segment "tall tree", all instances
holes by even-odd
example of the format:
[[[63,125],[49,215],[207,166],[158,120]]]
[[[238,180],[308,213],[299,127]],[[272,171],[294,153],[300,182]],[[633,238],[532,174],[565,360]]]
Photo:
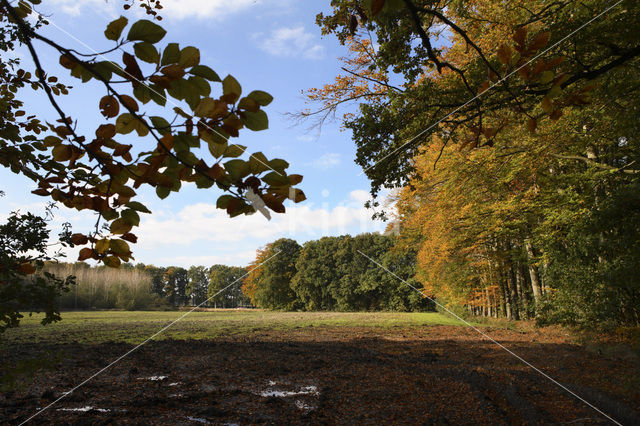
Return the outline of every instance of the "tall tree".
[[[208,270],[203,266],[191,266],[188,270],[188,282],[185,291],[186,296],[191,305],[197,306],[205,302],[209,283]]]
[[[213,303],[214,307],[230,308],[234,308],[244,303],[244,299],[240,290],[242,283],[242,279],[246,274],[245,269],[240,267],[231,267],[224,265],[215,265],[210,268],[207,295],[210,304]]]

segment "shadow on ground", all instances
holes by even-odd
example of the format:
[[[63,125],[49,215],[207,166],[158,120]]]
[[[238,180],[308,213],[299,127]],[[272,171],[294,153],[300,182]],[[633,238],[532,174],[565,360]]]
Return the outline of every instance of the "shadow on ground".
[[[34,418],[33,423],[82,424],[134,423],[139,424],[377,424],[381,423],[430,424],[607,424],[608,420],[581,401],[493,344],[467,329],[443,326],[418,328],[412,331],[388,329],[313,328],[195,341],[162,341],[149,343]],[[531,342],[530,338],[508,330],[492,330],[489,334],[622,424],[640,424],[640,395],[637,385],[638,369],[637,360],[604,358],[569,343]],[[114,343],[97,345],[22,345],[11,348],[2,355],[5,364],[47,351],[65,354],[53,371],[40,372],[23,390],[0,394],[0,418],[9,423],[20,423],[134,346]]]

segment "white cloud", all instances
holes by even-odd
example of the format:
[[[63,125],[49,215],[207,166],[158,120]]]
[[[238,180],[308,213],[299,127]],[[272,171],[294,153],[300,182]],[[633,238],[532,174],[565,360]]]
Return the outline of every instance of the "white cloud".
[[[162,0],[163,9],[161,13],[164,17],[174,19],[199,18],[208,18],[219,19],[223,17],[243,11],[251,7],[264,3],[264,1],[252,0],[235,0],[231,1],[225,0]]]
[[[371,199],[371,197],[370,193],[364,190],[355,190],[350,192],[350,198],[353,200],[362,204]]]
[[[273,30],[270,34],[266,36],[262,33],[254,34],[253,39],[257,42],[259,42],[262,49],[273,56],[286,57],[302,57],[308,59],[318,60],[323,58],[325,53],[324,47],[316,42],[317,37],[305,30],[304,26],[300,26],[293,27],[284,27]]]
[[[50,2],[46,2],[43,6],[51,5],[54,12],[60,12],[72,16],[78,16],[86,9],[90,9],[95,12],[105,12],[109,14],[109,16],[115,15],[116,12],[123,12],[123,11],[119,2],[100,0],[51,0]],[[44,12],[41,7],[36,7],[37,11],[46,15],[51,11]],[[55,14],[52,16],[55,18]]]
[[[339,165],[341,160],[340,157],[341,157],[339,153],[326,153],[315,160],[312,164],[315,168],[322,169],[327,169],[335,167]]]
[[[290,0],[235,0],[231,1],[225,0],[161,0],[163,9],[159,10],[160,15],[166,20],[201,19],[213,19],[217,20],[260,6],[268,6],[267,10],[263,11],[262,15],[277,12],[282,15],[290,4]],[[143,9],[135,6],[128,12],[123,11],[121,2],[109,0],[52,0],[46,4],[51,4],[54,12],[61,12],[73,16],[77,16],[87,10],[106,12],[110,15],[127,14],[129,18],[132,12],[140,18],[148,18]],[[46,12],[38,8],[42,13]],[[52,12],[48,9],[46,13]]]
[[[296,139],[299,141],[306,142],[310,142],[317,138],[314,137],[309,135],[301,135],[296,137]]]
[[[156,265],[167,265],[187,267],[201,265],[207,267],[217,264],[222,264],[230,266],[245,266],[256,257],[256,250],[247,250],[243,251],[225,253],[221,252],[216,254],[195,256],[180,256],[158,257],[153,260]]]
[[[370,220],[371,212],[363,207],[358,194],[349,201],[330,209],[326,203],[317,209],[310,203],[300,206],[289,206],[286,214],[275,214],[272,221],[267,221],[263,216],[258,214],[229,218],[225,211],[216,208],[214,204],[200,203],[187,206],[176,214],[166,214],[161,217],[156,214],[143,217],[137,234],[139,238],[139,248],[147,250],[158,249],[161,245],[174,247],[214,243],[218,246],[227,247],[231,244],[241,244],[249,240],[269,242],[282,236],[307,239],[332,234],[371,232],[376,230],[380,225]]]

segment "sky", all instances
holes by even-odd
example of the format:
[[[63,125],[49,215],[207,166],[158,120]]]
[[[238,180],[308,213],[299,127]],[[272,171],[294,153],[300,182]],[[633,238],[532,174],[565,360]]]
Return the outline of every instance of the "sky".
[[[362,207],[369,198],[369,182],[355,163],[355,146],[348,132],[340,132],[340,121],[326,122],[321,129],[310,129],[312,122],[298,123],[286,115],[308,108],[301,91],[331,82],[340,69],[339,58],[348,52],[333,36],[322,36],[314,20],[318,12],[328,12],[328,0],[163,0],[162,25],[168,32],[158,46],[172,42],[199,47],[202,64],[210,66],[223,78],[230,73],[242,84],[244,94],[254,90],[264,90],[273,95],[274,100],[266,109],[270,122],[268,130],[260,132],[242,131],[236,142],[248,146],[248,152],[262,151],[268,158],[283,158],[291,164],[287,172],[305,175],[299,186],[306,194],[308,200],[297,204],[288,203],[286,214],[273,214],[270,221],[259,214],[229,218],[224,210],[217,210],[214,203],[221,192],[214,188],[199,191],[192,183],[161,201],[152,190],[141,190],[139,199],[153,211],[152,215],[143,215],[139,229],[133,228],[139,240],[132,248],[136,262],[161,266],[179,266],[223,264],[245,266],[255,257],[256,249],[279,238],[293,238],[300,243],[325,236],[382,231],[386,224],[371,220],[372,211]],[[123,13],[131,22],[144,16],[140,13],[123,12],[119,0],[45,0],[37,10],[52,22],[41,32],[63,45],[88,53],[110,49],[113,45],[102,32],[108,23]],[[58,99],[67,113],[77,119],[79,132],[89,136],[100,117],[97,100],[105,93],[98,83],[79,84],[58,63],[56,52],[44,45],[37,45],[45,68],[62,81],[74,86],[69,95]],[[6,193],[0,200],[0,221],[13,211],[43,213],[47,199],[30,194],[34,183],[5,169],[0,169],[0,189]],[[97,218],[90,212],[70,210],[61,205],[55,212],[51,226],[55,235],[63,222],[71,222],[74,232],[89,232]],[[24,90],[19,97],[25,101],[27,108],[52,121],[57,118],[40,91]],[[13,53],[23,61],[23,66],[33,67],[26,48]],[[74,261],[78,255],[76,249],[68,251],[68,261]]]

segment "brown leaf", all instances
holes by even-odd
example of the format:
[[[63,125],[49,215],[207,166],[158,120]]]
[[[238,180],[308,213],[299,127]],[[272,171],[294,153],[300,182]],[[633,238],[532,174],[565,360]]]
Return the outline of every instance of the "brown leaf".
[[[551,33],[547,31],[538,34],[533,38],[529,44],[528,49],[531,52],[535,52],[543,48],[547,45],[550,38]]]
[[[185,75],[185,70],[180,66],[176,64],[172,65],[170,65],[165,67],[161,69],[161,73],[168,77],[171,80],[177,80],[181,78]]]
[[[534,118],[529,118],[527,122],[527,127],[529,131],[529,132],[534,133],[537,127],[537,120]]]
[[[137,112],[139,109],[138,104],[135,99],[127,95],[120,95],[121,101],[124,106],[129,110],[133,112]]]
[[[506,44],[502,44],[499,48],[497,52],[498,59],[504,64],[509,64],[510,60],[511,60],[512,54],[511,48],[507,45]]]
[[[118,101],[115,96],[108,95],[102,97],[99,103],[99,107],[103,116],[107,118],[111,118],[117,116],[119,112],[119,105]]]
[[[521,53],[524,49],[526,41],[526,36],[527,32],[526,28],[522,27],[521,27],[517,29],[513,35],[513,40],[517,43],[516,50]]]
[[[94,251],[90,248],[84,248],[80,250],[78,258],[78,261],[83,261],[87,259],[92,258],[94,254]]]
[[[135,57],[124,51],[123,56],[123,62],[125,65],[124,71],[128,74],[127,79],[131,81],[134,89],[136,88],[144,78],[139,66]]]
[[[385,0],[373,0],[371,4],[372,15],[375,16],[382,10],[385,4]]]
[[[71,236],[71,238],[72,242],[76,245],[83,245],[88,243],[88,237],[85,235],[80,233],[76,233]]]
[[[18,272],[24,275],[29,275],[34,273],[36,269],[31,263],[24,263],[18,266]]]

